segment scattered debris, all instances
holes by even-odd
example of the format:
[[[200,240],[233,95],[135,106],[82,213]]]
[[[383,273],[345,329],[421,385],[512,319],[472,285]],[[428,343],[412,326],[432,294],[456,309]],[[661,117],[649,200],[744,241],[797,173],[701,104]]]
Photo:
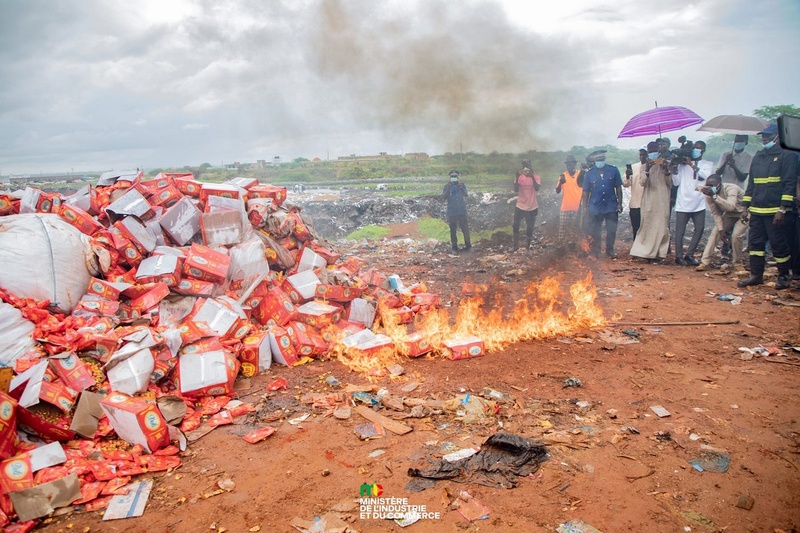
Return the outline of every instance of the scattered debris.
[[[602,533],[601,531],[579,519],[560,524],[556,530],[559,533]]]
[[[668,417],[671,416],[671,413],[661,405],[655,405],[650,407],[651,410],[660,418]]]
[[[562,388],[568,388],[572,387],[577,388],[584,386],[581,380],[575,377],[570,377],[563,382]]]
[[[715,451],[704,451],[699,457],[688,460],[692,467],[699,472],[716,472],[723,473],[727,472],[731,458],[727,453]]]

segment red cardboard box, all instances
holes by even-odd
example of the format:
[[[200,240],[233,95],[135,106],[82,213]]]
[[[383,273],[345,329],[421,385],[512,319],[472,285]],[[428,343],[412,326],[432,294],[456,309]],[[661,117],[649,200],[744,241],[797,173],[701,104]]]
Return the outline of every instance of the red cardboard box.
[[[213,296],[216,289],[217,285],[211,282],[188,278],[181,280],[178,284],[172,287],[173,291],[179,294],[191,296]]]
[[[397,323],[400,324],[407,324],[413,322],[414,314],[413,310],[404,306],[399,308],[385,310],[388,315],[396,317]]]
[[[219,337],[213,336],[215,337],[206,337],[183,346],[180,351],[181,354],[195,354],[214,351],[222,351],[224,348],[220,341]]]
[[[281,326],[285,325],[296,316],[297,310],[295,306],[290,299],[282,289],[276,287],[268,292],[263,298],[254,312],[255,319],[263,325],[268,325],[275,324]]]
[[[70,413],[76,399],[76,393],[62,384],[58,382],[42,381],[39,396],[40,399],[60,409],[65,413]]]
[[[184,178],[178,177],[174,178],[174,182],[179,191],[183,194],[190,197],[199,198],[203,185],[201,182],[194,180],[193,176]]]
[[[143,223],[139,222],[135,217],[129,216],[114,223],[113,227],[120,231],[123,236],[133,243],[141,254],[145,254],[153,251],[157,244],[156,239]]]
[[[340,302],[348,302],[361,296],[362,290],[355,287],[347,287],[339,285],[330,285],[320,284],[315,286],[315,297],[326,300],[330,300]]]
[[[169,186],[174,186],[174,180],[171,176],[160,173],[154,178],[147,181],[141,181],[138,186],[141,189],[152,195],[157,193],[157,191]]]
[[[242,348],[239,354],[239,359],[241,363],[241,372],[243,376],[250,377],[270,368],[272,360],[272,356],[269,332],[265,330],[261,330],[245,337],[242,341]]]
[[[119,392],[111,392],[100,403],[101,408],[108,418],[110,424],[119,437],[132,444],[137,444],[143,447],[147,453],[152,453],[161,448],[168,446],[170,442],[168,426],[157,405],[141,398],[135,398]]]
[[[236,199],[240,197],[240,190],[234,186],[222,184],[203,183],[200,193],[200,201],[204,203],[206,202],[209,196],[219,196],[225,198]]]
[[[16,445],[17,437],[17,423],[16,416],[17,402],[11,396],[0,390],[0,459],[6,459],[13,453]]]
[[[141,262],[138,267],[136,273],[136,279],[138,283],[157,283],[162,282],[171,287],[179,284],[181,275],[179,258],[174,255],[152,255]]]
[[[276,206],[281,206],[286,199],[287,191],[285,187],[274,186],[272,185],[261,184],[251,187],[248,191],[248,198],[272,198]]]
[[[412,307],[419,306],[420,310],[430,310],[438,307],[440,302],[438,294],[428,293],[419,293],[412,296],[407,304]]]
[[[6,494],[29,488],[34,486],[33,473],[29,454],[25,453],[0,462],[0,494]]]
[[[216,396],[233,394],[234,390],[233,386],[240,367],[239,361],[231,354],[225,351],[216,351],[197,354],[185,354],[180,356],[177,368],[177,385],[181,393],[190,396]]]
[[[410,358],[419,357],[432,351],[433,347],[428,338],[419,332],[416,332],[409,335],[409,336],[403,343],[401,347],[401,352],[406,356]]]
[[[236,177],[223,183],[230,185],[243,189],[248,190],[259,183],[257,178],[252,178]]]
[[[294,347],[299,356],[304,356],[311,357],[317,354],[318,347],[321,343],[323,347],[325,344],[320,336],[320,343],[313,340],[313,336],[319,336],[311,327],[301,322],[291,321],[285,328],[292,341]]]
[[[297,308],[297,320],[304,323],[321,329],[338,321],[341,317],[343,313],[343,308],[334,306],[320,302],[312,301],[304,304]]]
[[[402,304],[401,300],[396,296],[390,292],[386,290],[379,287],[374,288],[374,296],[385,306],[389,308],[396,308],[401,306]]]
[[[225,281],[230,264],[230,256],[202,245],[192,244],[191,248],[184,263],[183,272],[187,275],[192,278],[221,284]]]
[[[78,356],[70,352],[66,358],[50,358],[50,366],[54,372],[58,377],[66,386],[75,391],[81,391],[95,385],[96,383],[89,369]]]
[[[335,264],[340,258],[340,254],[333,250],[326,248],[315,241],[311,241],[309,244],[313,251],[324,258],[328,265]]]
[[[114,242],[114,247],[121,255],[121,256],[129,266],[135,266],[139,264],[143,258],[143,256],[136,246],[117,229],[113,228],[111,232]]]
[[[98,231],[105,228],[98,222],[87,212],[77,207],[64,204],[58,208],[58,215],[63,219],[83,233],[90,236],[94,235]]]
[[[118,300],[121,292],[129,287],[129,284],[119,283],[115,283],[92,277],[87,292],[108,300]]]
[[[225,305],[221,302],[213,299],[197,300],[195,310],[191,316],[191,320],[196,323],[204,322],[218,337],[234,337],[236,333],[242,325],[242,320],[238,313],[234,310]]]
[[[184,197],[178,188],[173,185],[169,185],[159,190],[154,192],[150,199],[150,200],[153,205],[160,206],[167,208],[175,204]]]
[[[292,366],[298,362],[299,358],[290,336],[285,328],[275,325],[269,327],[270,345],[272,353],[273,361],[279,364],[287,366]]]
[[[394,343],[391,338],[385,335],[379,334],[372,338],[347,349],[347,353],[355,357],[368,358],[379,358],[389,360],[395,353],[395,348]]]
[[[130,301],[130,307],[136,311],[143,312],[148,310],[155,306],[169,294],[170,290],[169,286],[166,283],[160,282],[152,285],[150,289],[140,296]]]
[[[486,354],[483,340],[477,337],[471,336],[464,336],[451,339],[444,341],[444,347],[442,351],[445,356],[452,360],[464,359],[482,356]]]
[[[18,427],[31,434],[37,435],[45,439],[61,441],[68,441],[75,438],[75,433],[69,429],[70,423],[69,419],[54,407],[47,404],[36,404],[27,409],[19,406],[17,408],[17,419]]]
[[[87,312],[101,316],[115,316],[120,308],[120,301],[106,300],[94,295],[87,295],[82,299],[80,300],[73,311],[78,310]]]

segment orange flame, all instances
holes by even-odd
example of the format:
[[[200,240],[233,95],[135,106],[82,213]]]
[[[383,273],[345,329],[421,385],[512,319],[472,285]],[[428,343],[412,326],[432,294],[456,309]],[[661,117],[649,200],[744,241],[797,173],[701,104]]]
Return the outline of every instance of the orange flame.
[[[531,283],[513,306],[509,313],[505,313],[501,303],[502,295],[495,295],[491,304],[487,306],[482,295],[465,298],[459,303],[454,324],[447,309],[438,309],[416,316],[412,330],[428,340],[434,354],[440,355],[445,341],[454,337],[474,336],[483,340],[487,353],[500,351],[512,343],[527,340],[538,340],[572,334],[582,330],[606,325],[607,321],[597,303],[597,292],[590,272],[586,278],[569,286],[569,293],[572,303],[565,311],[561,299],[563,295],[558,277],[548,277],[537,283]],[[354,370],[372,375],[379,375],[385,367],[400,361],[403,356],[408,356],[409,345],[413,332],[384,306],[379,304],[378,310],[381,326],[375,332],[388,336],[394,345],[392,349],[376,349],[369,353],[347,347],[340,341],[332,343],[332,351],[342,363]]]

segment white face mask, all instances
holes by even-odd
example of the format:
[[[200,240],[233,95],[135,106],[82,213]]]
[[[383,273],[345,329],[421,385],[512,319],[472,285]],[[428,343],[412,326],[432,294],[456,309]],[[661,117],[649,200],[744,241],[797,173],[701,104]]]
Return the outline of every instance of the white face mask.
[[[457,176],[451,176],[450,179],[450,181],[454,183],[459,181]]]

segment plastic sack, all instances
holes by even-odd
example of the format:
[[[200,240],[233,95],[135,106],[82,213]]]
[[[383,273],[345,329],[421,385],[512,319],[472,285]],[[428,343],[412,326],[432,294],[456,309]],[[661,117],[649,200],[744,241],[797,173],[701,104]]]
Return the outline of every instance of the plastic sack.
[[[2,335],[0,335],[0,366],[5,367],[13,366],[16,359],[35,347],[36,343],[31,336],[35,328],[34,324],[23,317],[22,313],[13,306],[0,300],[0,331],[2,331]]]
[[[69,314],[85,293],[92,276],[99,274],[94,265],[94,256],[89,242],[89,238],[55,214],[21,214],[0,218],[0,287],[19,297],[50,301],[57,309]]]

